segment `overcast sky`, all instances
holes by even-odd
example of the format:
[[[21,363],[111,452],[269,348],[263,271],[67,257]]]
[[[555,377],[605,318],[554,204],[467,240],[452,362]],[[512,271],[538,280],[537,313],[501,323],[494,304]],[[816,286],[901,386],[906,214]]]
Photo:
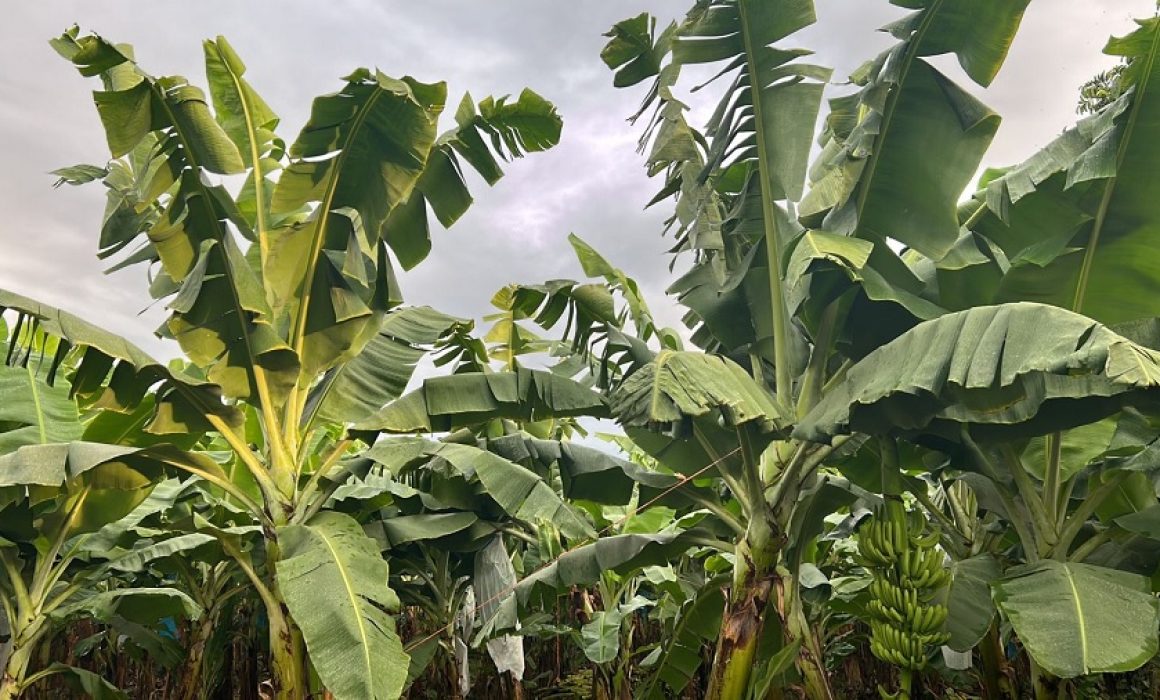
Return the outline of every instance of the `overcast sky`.
[[[158,355],[172,355],[151,334],[165,317],[159,308],[140,313],[149,301],[140,266],[106,277],[94,255],[105,195],[101,186],[52,190],[48,170],[80,162],[102,163],[108,154],[89,91],[94,87],[51,50],[45,41],[75,22],[112,40],[134,44],[139,62],[153,75],[182,74],[203,85],[201,39],[225,34],[249,66],[249,80],[282,118],[281,135],[291,141],[305,120],[313,96],[340,88],[339,78],[359,66],[376,66],[389,74],[448,81],[453,105],[466,89],[476,97],[514,93],[527,85],[554,102],[565,120],[561,145],[509,166],[508,176],[490,190],[475,181],[476,205],[451,231],[436,231],[431,258],[402,279],[406,301],[476,318],[487,312],[490,295],[504,284],[580,275],[564,240],[570,231],[579,234],[640,281],[675,325],[677,314],[659,299],[667,282],[666,241],[658,236],[666,208],[641,209],[660,185],[646,177],[634,149],[639,130],[624,121],[640,101],[640,89],[616,90],[598,55],[605,31],[618,20],[647,9],[668,22],[691,3],[653,0],[423,0],[149,1],[58,0],[7,4],[0,34],[0,147],[6,163],[0,173],[0,286],[65,308],[122,333]],[[1155,0],[1033,0],[1004,70],[989,90],[976,92],[1005,118],[986,163],[998,166],[1020,161],[1074,121],[1077,87],[1113,61],[1099,53],[1108,35],[1131,31],[1131,17],[1150,14]],[[820,22],[783,45],[809,47],[841,77],[891,43],[874,29],[899,13],[884,0],[817,0]],[[963,85],[969,84],[952,60],[935,61]]]

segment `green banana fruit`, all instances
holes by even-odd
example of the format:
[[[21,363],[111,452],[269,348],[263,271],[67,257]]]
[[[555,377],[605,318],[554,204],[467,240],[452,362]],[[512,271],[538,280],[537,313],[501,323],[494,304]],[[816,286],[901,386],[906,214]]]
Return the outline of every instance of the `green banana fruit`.
[[[908,511],[899,499],[889,498],[861,528],[857,538],[860,560],[873,574],[868,591],[871,599],[866,607],[871,633],[871,651],[878,658],[910,672],[923,670],[932,647],[943,644],[949,637],[942,629],[947,616],[946,606],[930,602],[950,578],[943,564],[944,554],[939,550],[940,532],[929,524],[921,511]]]

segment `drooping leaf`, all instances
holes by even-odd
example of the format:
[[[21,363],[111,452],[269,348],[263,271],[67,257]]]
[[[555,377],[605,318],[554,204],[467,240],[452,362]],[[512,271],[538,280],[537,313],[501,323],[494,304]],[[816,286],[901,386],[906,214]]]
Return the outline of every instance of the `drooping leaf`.
[[[116,571],[135,573],[144,571],[149,564],[176,555],[196,551],[218,541],[213,535],[202,533],[189,533],[163,539],[152,543],[130,549],[114,557],[109,563],[109,568]]]
[[[1130,532],[1140,534],[1151,539],[1160,541],[1160,503],[1143,510],[1123,515],[1115,519],[1115,524]]]
[[[1015,437],[1043,434],[1098,420],[1133,402],[1150,400],[1160,382],[1160,355],[1117,334],[1091,319],[1059,308],[1028,303],[971,308],[922,323],[851,367],[844,381],[832,391],[797,425],[796,436],[816,441],[852,431],[875,434],[929,431],[957,440],[958,426],[969,425],[986,435]]]
[[[640,696],[649,700],[659,700],[665,697],[664,686],[674,693],[683,692],[702,664],[704,647],[715,640],[720,631],[721,617],[725,607],[726,597],[722,590],[723,580],[717,579],[707,583],[692,600],[685,604],[675,622],[671,635],[665,644],[656,668]]]
[[[378,318],[399,300],[383,237],[383,226],[391,212],[407,200],[425,167],[435,139],[436,122],[446,97],[445,83],[424,84],[409,78],[399,79],[361,69],[351,74],[340,92],[315,98],[310,119],[288,151],[293,159],[278,180],[271,206],[275,214],[294,212],[306,205],[316,207],[306,221],[273,232],[263,275],[276,313],[290,320],[290,344],[299,354],[304,376],[312,376],[356,355],[378,330]]]
[[[590,525],[578,514],[537,474],[494,453],[471,445],[431,441],[417,438],[397,438],[380,441],[365,452],[364,456],[383,465],[390,474],[399,475],[406,469],[431,468],[444,464],[450,466],[454,473],[465,480],[477,480],[482,487],[482,493],[488,495],[508,516],[527,522],[536,522],[538,518],[553,523],[569,537],[581,537],[593,534]],[[486,507],[481,501],[478,507]]]
[[[680,496],[685,489],[709,496],[709,489],[701,489],[690,483],[675,491],[671,488],[678,483],[678,477],[644,468],[634,462],[603,451],[570,441],[544,440],[518,435],[509,435],[487,440],[488,449],[514,462],[521,463],[529,462],[542,472],[559,471],[563,496],[570,500],[585,500],[600,504],[628,505],[635,490],[641,501],[653,502],[658,497],[664,505],[687,504]]]
[[[117,617],[148,626],[154,626],[164,618],[181,618],[197,620],[204,611],[187,593],[174,588],[126,588],[99,592],[79,599],[59,608],[51,614],[60,620],[82,615],[102,621],[109,621]]]
[[[72,391],[94,407],[123,411],[136,407],[151,388],[157,397],[156,408],[145,430],[159,434],[196,432],[210,429],[204,415],[213,413],[232,426],[241,422],[240,411],[222,402],[220,388],[185,372],[173,369],[157,361],[125,339],[66,312],[0,289],[0,309],[12,309],[40,327],[43,331],[76,348],[79,355],[77,368],[72,380]]]
[[[367,537],[354,519],[339,513],[325,512],[303,525],[290,525],[279,528],[278,534],[282,557],[277,566],[278,585],[293,619],[302,631],[312,664],[327,689],[339,700],[387,700],[399,697],[407,677],[409,660],[395,631],[395,624],[389,613],[399,607],[398,597],[388,586],[389,566],[381,557],[373,540]]]
[[[1133,34],[1111,40],[1104,52],[1129,61],[1120,80],[1124,94],[1095,115],[1081,121],[1022,164],[988,183],[979,203],[986,206],[973,228],[1000,246],[1011,261],[994,301],[1028,300],[1068,307],[1109,325],[1156,314],[1151,300],[1159,291],[1160,271],[1151,252],[1155,247],[1160,224],[1156,180],[1148,176],[1160,130],[1160,72],[1154,65],[1160,46],[1160,19],[1144,19]]]
[[[950,569],[950,582],[939,594],[939,603],[949,608],[944,630],[951,636],[946,645],[957,651],[967,652],[974,648],[987,632],[995,616],[995,604],[992,599],[990,585],[1002,577],[1002,570],[997,560],[988,553],[952,563]]]
[[[455,113],[457,126],[437,139],[413,191],[386,220],[383,237],[391,245],[404,269],[411,269],[425,258],[431,247],[427,213],[429,207],[443,227],[451,227],[474,202],[464,178],[461,159],[470,165],[492,186],[504,175],[496,156],[505,160],[521,157],[526,153],[545,150],[558,144],[563,123],[552,104],[526,87],[513,103],[506,97],[486,97],[477,107],[469,94],[464,96]]]
[[[128,695],[110,682],[99,675],[89,670],[57,662],[53,662],[45,670],[45,676],[61,676],[72,689],[85,695],[93,700],[128,700]]]
[[[474,525],[479,521],[479,517],[470,512],[449,512],[447,513],[424,513],[412,515],[400,515],[383,519],[378,522],[389,547],[397,547],[413,542],[438,539],[464,530]]]
[[[390,403],[375,413],[355,423],[353,430],[400,433],[417,432],[425,433],[447,431],[486,422],[498,417],[529,421],[558,417],[581,416],[606,417],[607,410],[602,397],[590,389],[572,380],[545,370],[533,370],[520,367],[513,372],[465,373],[435,377],[425,380],[421,388]]]
[[[387,314],[376,336],[351,360],[331,370],[312,391],[307,406],[316,403],[318,420],[332,422],[359,423],[401,395],[409,382],[417,364],[439,338],[457,328],[469,328],[471,322],[443,314],[429,307],[406,307]]]
[[[729,427],[753,422],[763,431],[772,431],[784,425],[785,420],[771,397],[737,364],[725,358],[699,353],[664,350],[649,364],[629,376],[613,394],[611,400],[611,411],[623,425],[644,426],[676,422],[688,417],[698,417],[718,410]]]
[[[588,585],[600,580],[601,574],[608,571],[624,574],[647,566],[665,564],[678,554],[688,549],[694,536],[688,530],[680,533],[630,534],[606,536],[594,542],[568,550],[547,566],[540,569],[522,579],[516,589],[521,604],[525,604],[535,596],[552,598],[575,585]]]

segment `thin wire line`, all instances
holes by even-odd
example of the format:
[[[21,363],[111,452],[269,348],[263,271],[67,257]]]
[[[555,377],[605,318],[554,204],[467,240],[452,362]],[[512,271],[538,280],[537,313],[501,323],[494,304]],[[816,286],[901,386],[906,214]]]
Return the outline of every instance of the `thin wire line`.
[[[741,451],[739,446],[691,474],[685,476],[644,503],[637,506],[635,512],[645,510],[669,494]],[[525,575],[524,579],[531,577],[559,561],[563,556],[595,542],[608,531],[626,522],[633,514],[629,513],[596,532],[595,538],[590,538],[562,552],[555,558]],[[424,637],[407,645],[403,650],[408,653],[434,639],[455,626],[453,621]],[[483,607],[516,591],[520,581],[505,588],[486,600],[475,605],[478,607]],[[498,611],[486,622],[492,622]]]

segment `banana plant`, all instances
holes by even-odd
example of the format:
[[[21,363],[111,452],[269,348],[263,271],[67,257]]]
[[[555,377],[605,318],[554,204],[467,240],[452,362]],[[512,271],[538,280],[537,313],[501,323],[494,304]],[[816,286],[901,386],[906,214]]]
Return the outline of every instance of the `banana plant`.
[[[687,308],[694,341],[709,354],[663,351],[612,390],[612,413],[635,441],[672,467],[684,459],[684,471],[714,465],[727,490],[743,505],[734,574],[708,696],[744,698],[755,689],[754,658],[765,620],[780,619],[788,645],[800,645],[798,664],[809,697],[832,697],[820,648],[806,621],[796,574],[799,562],[788,556],[795,510],[809,511],[801,497],[816,480],[818,468],[860,445],[860,439],[827,445],[795,431],[795,426],[837,384],[852,362],[921,320],[939,316],[946,310],[930,300],[924,282],[886,242],[895,240],[940,260],[960,237],[956,203],[998,126],[998,117],[931,65],[924,57],[953,53],[973,81],[985,86],[998,72],[1027,3],[986,3],[985,11],[958,1],[896,2],[914,12],[888,28],[899,43],[868,63],[853,78],[860,91],[832,101],[822,134],[822,153],[807,174],[807,161],[827,69],[796,61],[807,51],[780,48],[773,43],[814,22],[813,4],[807,0],[761,3],[738,0],[697,2],[684,21],[658,33],[654,21],[645,14],[614,26],[601,58],[616,71],[615,85],[629,85],[653,79],[641,110],[654,109],[642,140],[651,173],[664,173],[665,183],[653,204],[675,196],[675,250],[693,252],[693,265],[669,288]],[[703,134],[688,125],[675,91],[683,65],[713,63],[726,86]]]
[[[638,318],[651,335],[676,341],[676,334],[656,327],[636,285],[577,237],[571,238],[575,251],[587,264],[607,268],[626,304],[618,311],[611,289],[602,284],[558,280],[539,285],[509,285],[492,298],[498,312],[484,318],[492,324],[478,341],[448,337],[435,352],[437,364],[450,365],[450,374],[428,378],[418,387],[356,425],[354,429],[390,434],[451,432],[441,440],[383,436],[367,454],[377,463],[358,485],[350,481],[335,497],[349,488],[391,488],[381,504],[407,516],[389,516],[371,525],[402,565],[401,574],[432,591],[415,600],[442,629],[440,647],[458,676],[465,656],[453,618],[461,607],[466,585],[475,591],[477,628],[473,644],[485,643],[497,666],[506,668],[498,654],[520,629],[539,629],[543,607],[553,607],[556,597],[582,586],[603,598],[574,637],[594,667],[593,687],[598,696],[620,697],[630,692],[633,659],[618,657],[619,641],[635,610],[647,602],[623,593],[639,586],[641,567],[661,550],[674,557],[698,543],[729,549],[708,531],[684,532],[681,526],[665,532],[631,530],[630,522],[674,511],[663,507],[632,518],[634,498],[680,503],[683,508],[700,508],[700,500],[662,494],[664,489],[681,485],[678,478],[569,440],[584,429],[575,416],[606,417],[606,401],[594,391],[585,339],[545,340],[530,325],[550,325],[563,318],[582,335],[597,326],[615,330],[621,316]],[[488,586],[479,562],[506,540],[522,556],[524,581]],[[601,514],[624,511],[625,523],[610,522]],[[597,527],[617,532],[594,541]],[[521,493],[531,487],[531,495],[510,500],[512,492]],[[565,564],[569,574],[560,579],[557,566]],[[467,554],[474,550],[474,572]],[[416,591],[415,583],[400,589]]]
[[[692,547],[699,546],[732,557],[735,545],[724,540],[745,534],[743,505],[719,480],[691,479],[707,469],[700,447],[687,440],[650,441],[648,431],[629,431],[645,451],[628,441],[621,444],[638,457],[632,462],[563,442],[535,439],[525,435],[488,433],[487,448],[506,457],[558,469],[567,499],[626,505],[635,492],[641,503],[669,508],[698,527],[685,532],[610,534],[591,544],[571,538],[560,561],[526,575],[520,586],[526,600],[548,602],[577,585],[600,588],[600,570],[612,569],[617,576],[631,575],[648,565],[682,557]],[[569,376],[595,386],[631,385],[635,377],[646,376],[653,360],[667,352],[687,357],[693,371],[678,368],[665,384],[675,397],[665,394],[662,409],[679,404],[689,391],[713,392],[715,388],[696,372],[742,371],[724,363],[696,364],[696,354],[684,352],[676,332],[657,327],[637,284],[577,237],[571,241],[585,271],[602,279],[607,286],[599,296],[593,286],[560,279],[543,285],[509,286],[495,301],[505,309],[505,339],[522,320],[549,327],[566,318],[570,336],[552,346],[557,359],[551,369],[560,387],[574,386]],[[514,394],[511,405],[494,403],[494,388],[508,371],[492,372],[490,386],[471,373],[428,379],[419,390],[387,406],[374,417],[377,429],[402,432],[461,428],[482,422],[488,414],[479,411],[480,402],[490,401],[508,415],[553,415],[561,411],[582,408],[569,392],[539,392]],[[820,532],[823,517],[833,509],[845,506],[860,498],[843,480],[829,476],[801,494],[794,530],[805,534],[791,543],[795,553]],[[650,683],[650,694],[663,693],[662,684],[679,693],[696,668],[686,651],[658,647],[664,659]],[[741,421],[758,421],[766,401],[756,388],[743,396],[708,395]],[[760,664],[758,686],[769,686],[794,656],[779,654],[774,662]],[[689,644],[699,637],[682,623],[680,643]],[[649,447],[666,454],[659,462],[646,453]],[[704,604],[689,611],[702,619],[708,609]],[[613,413],[625,413],[615,405],[619,394],[610,394]],[[534,371],[517,367],[515,374]],[[711,422],[699,429],[713,430]]]
[[[5,574],[0,579],[0,600],[11,637],[0,681],[0,698],[14,698],[44,677],[60,674],[88,678],[85,672],[60,664],[41,669],[32,667],[37,649],[65,624],[78,617],[91,617],[105,623],[123,619],[138,624],[145,621],[136,616],[156,611],[159,604],[176,617],[198,618],[202,610],[182,592],[172,588],[141,588],[130,584],[113,588],[110,569],[102,561],[89,559],[82,553],[96,533],[128,516],[149,494],[161,461],[139,450],[87,443],[73,443],[65,445],[27,445],[0,458],[0,469],[4,471],[3,542],[0,559]],[[116,695],[116,688],[101,680],[101,691]],[[152,625],[164,614],[151,618]]]
[[[91,673],[62,664],[32,668],[39,645],[49,642],[56,631],[78,617],[93,617],[102,622],[127,621],[125,626],[140,630],[140,616],[161,607],[196,619],[201,609],[181,591],[169,588],[145,588],[117,578],[106,561],[143,543],[128,530],[136,523],[166,507],[177,494],[171,489],[153,490],[167,464],[186,461],[186,456],[174,447],[105,444],[85,440],[94,423],[85,424],[71,395],[84,383],[83,365],[72,362],[66,346],[53,335],[55,319],[41,324],[36,318],[10,316],[2,329],[5,360],[0,372],[7,397],[0,426],[0,566],[0,607],[10,636],[3,656],[0,697],[13,698],[43,678],[56,675],[111,698],[121,695],[115,687]],[[125,534],[114,549],[111,532]],[[188,465],[197,470],[199,463],[191,460]]]
[[[1144,367],[1157,344],[1153,328],[1155,276],[1138,250],[1149,245],[1157,212],[1149,205],[1155,185],[1138,173],[1150,156],[1149,132],[1156,109],[1154,56],[1160,41],[1155,17],[1139,21],[1139,28],[1128,36],[1110,40],[1105,52],[1121,59],[1114,97],[1025,162],[1014,167],[988,172],[977,194],[959,208],[963,231],[954,251],[942,260],[918,265],[947,308],[1020,301],[1046,303],[1086,315],[1140,344]],[[1144,416],[1129,408],[1104,418],[1107,409],[1083,417],[1079,410],[1066,422],[1044,415],[1044,430],[1025,443],[986,438],[978,442],[996,472],[969,474],[981,510],[1015,527],[1023,550],[1014,558],[1040,586],[1054,580],[1111,577],[1133,590],[1149,589],[1129,573],[1151,576],[1156,564],[1140,554],[1155,496],[1149,481],[1150,408],[1143,406]],[[1155,652],[1154,636],[1143,630],[1131,640],[1107,658],[1091,660],[1078,640],[1048,652],[1040,640],[1026,643],[1035,663],[1036,692],[1045,697],[1054,692],[1055,677],[1074,677],[1100,669],[1122,670],[1136,666]],[[1002,575],[994,561],[985,557],[962,560],[968,582],[963,591],[987,592],[978,582],[993,586],[1001,607],[1017,611],[1011,618],[1018,634],[1042,635],[1043,630],[1026,629],[1033,619],[1018,571]],[[969,541],[977,541],[971,519],[954,516]],[[983,627],[973,625],[975,632],[959,640],[963,647],[972,647]],[[1091,395],[1076,397],[1076,407],[1100,402]],[[1074,619],[1067,622],[1079,640],[1084,622]],[[949,511],[961,505],[960,498],[947,491]],[[1146,606],[1135,608],[1137,620],[1151,619]],[[1072,598],[1079,605],[1084,586],[1076,584]],[[1037,561],[1065,561],[1064,567]],[[1011,503],[1002,502],[1014,485]],[[1108,570],[1089,570],[1092,563]],[[967,461],[979,465],[980,455]]]
[[[99,531],[81,550],[86,558],[102,562],[109,573],[132,580],[165,582],[188,595],[202,612],[197,619],[187,621],[182,636],[183,656],[172,693],[177,697],[190,700],[211,695],[226,679],[222,677],[223,651],[219,642],[223,630],[229,630],[228,619],[239,603],[254,604],[253,591],[240,566],[222,547],[221,538],[231,538],[241,545],[248,539],[256,539],[258,528],[250,524],[248,515],[221,498],[203,481],[170,479],[158,485],[149,499],[122,520]]]
[[[244,64],[224,38],[204,42],[208,94],[181,76],[154,77],[138,66],[131,49],[72,28],[51,43],[83,76],[101,79],[94,100],[113,159],[106,167],[80,166],[59,171],[65,182],[103,181],[110,202],[101,228],[100,257],[118,257],[115,267],[148,264],[153,298],[163,300],[170,313],[158,335],[177,341],[190,366],[173,372],[127,342],[63,313],[5,293],[0,303],[58,336],[67,357],[80,356],[71,391],[89,407],[133,417],[117,424],[131,435],[120,443],[153,443],[166,456],[176,434],[208,435],[229,447],[220,464],[191,446],[174,447],[166,468],[202,477],[259,529],[255,551],[242,551],[233,537],[219,538],[266,607],[275,697],[305,698],[311,668],[336,698],[398,697],[408,664],[389,615],[399,602],[386,583],[390,567],[355,519],[322,508],[330,495],[318,489],[324,478],[348,473],[338,467],[360,444],[344,430],[399,394],[428,343],[457,325],[457,319],[421,311],[391,325],[401,300],[394,264],[410,269],[430,252],[429,211],[446,227],[460,218],[473,201],[461,170],[466,162],[490,184],[502,177],[501,161],[550,148],[558,141],[562,122],[549,102],[527,89],[516,98],[462,99],[450,130],[438,132],[448,88],[360,68],[349,75],[338,92],[317,98],[302,133],[290,145],[277,136],[278,116],[246,80]],[[225,188],[218,176],[238,176],[236,193]]]
[[[852,366],[845,379],[796,429],[809,440],[855,431],[923,442],[950,456],[948,470],[975,474],[976,493],[987,495],[987,508],[1011,525],[1016,537],[1015,564],[1004,573],[972,566],[962,573],[984,576],[1000,609],[1032,657],[1037,697],[1055,696],[1057,679],[1093,673],[1132,670],[1156,654],[1160,611],[1148,579],[1158,562],[1150,556],[1138,571],[1115,546],[1088,563],[1116,531],[1115,521],[1156,504],[1152,488],[1154,428],[1133,408],[1154,406],[1159,355],[1090,319],[1056,307],[1022,302],[956,312],[919,325]],[[1068,481],[1068,496],[1058,513],[1047,516],[1045,501],[1051,495],[1045,471],[1036,476],[1032,460],[1043,469],[1043,438],[1027,450],[1029,438],[1051,437],[1068,428],[1073,437],[1061,462]],[[901,366],[897,363],[922,347],[927,361]],[[1047,605],[1045,595],[1053,589],[1068,606]],[[1106,430],[1103,448],[1091,450]],[[1119,602],[1108,606],[1109,594]]]

